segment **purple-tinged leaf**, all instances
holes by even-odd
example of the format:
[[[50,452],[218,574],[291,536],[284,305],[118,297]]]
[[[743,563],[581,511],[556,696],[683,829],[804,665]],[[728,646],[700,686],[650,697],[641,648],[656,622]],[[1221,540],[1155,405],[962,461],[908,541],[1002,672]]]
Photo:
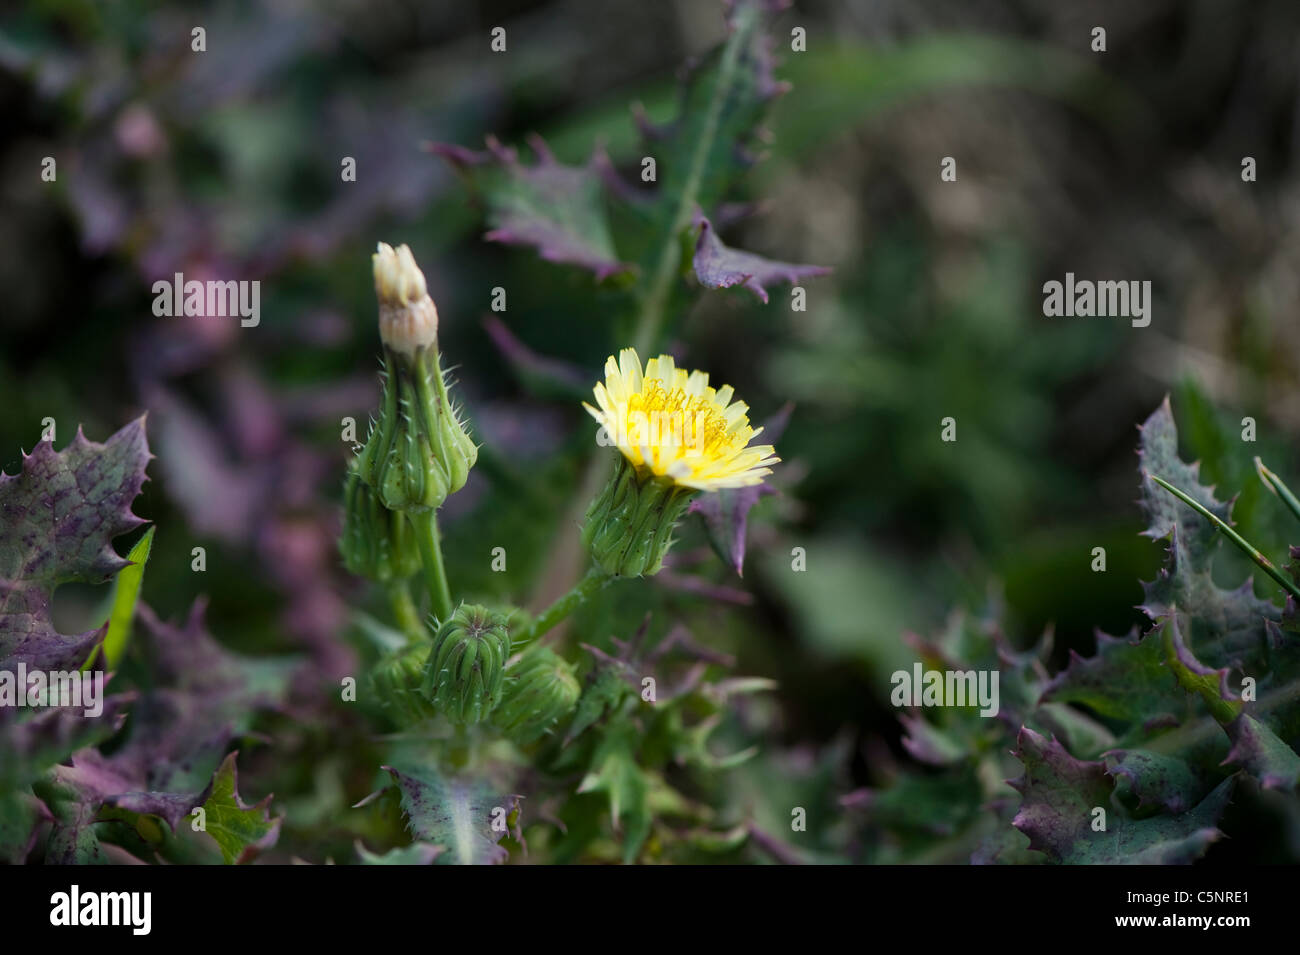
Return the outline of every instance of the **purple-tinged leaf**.
[[[619,259],[610,233],[604,203],[601,161],[595,156],[579,168],[559,163],[539,135],[528,140],[537,156],[536,164],[528,167],[519,161],[516,151],[488,137],[488,151],[480,154],[459,146],[435,143],[426,148],[468,175],[485,194],[490,231],[484,237],[489,241],[533,246],[544,260],[577,265],[593,272],[598,281],[633,268]],[[483,174],[500,167],[504,177],[488,177]]]
[[[384,765],[397,785],[412,834],[418,840],[440,846],[444,851],[437,861],[455,864],[500,864],[508,859],[508,851],[498,843],[505,834],[504,824],[512,812],[519,808],[520,797],[516,795],[498,795],[486,782],[443,775],[431,767],[410,767],[403,769]],[[500,827],[493,823],[498,819],[502,821]]]
[[[764,496],[777,492],[765,483],[753,486],[722,490],[701,495],[691,502],[687,513],[698,513],[703,521],[710,543],[720,559],[742,577],[746,542],[748,512]],[[794,406],[789,403],[763,424],[762,437],[766,443],[774,443],[784,431]]]
[[[719,239],[709,220],[698,213],[694,221],[699,231],[693,259],[694,270],[702,285],[709,288],[730,288],[738,285],[747,288],[765,304],[769,301],[766,286],[779,282],[797,283],[801,278],[830,274],[829,268],[819,266],[794,264],[770,260],[758,255],[728,247]]]
[[[57,585],[67,582],[104,583],[128,564],[112,547],[113,539],[146,523],[129,509],[144,483],[148,454],[143,417],[122,428],[103,445],[88,441],[79,428],[72,442],[62,452],[55,452],[50,441],[43,441],[24,459],[18,475],[0,474],[0,668],[11,669],[23,662],[30,670],[77,670],[102,639],[108,625],[72,637],[57,633],[50,618],[50,601]]]
[[[1090,863],[1187,864],[1199,858],[1223,834],[1215,827],[1229,801],[1235,780],[1230,776],[1193,809],[1178,815],[1160,815],[1138,820],[1125,816],[1111,800],[1113,786],[1103,763],[1077,760],[1055,740],[1044,737],[1025,727],[1019,733],[1016,756],[1024,766],[1024,775],[1010,783],[1023,797],[1013,825],[1030,838],[1030,849],[1043,853],[1055,863]],[[1100,818],[1097,809],[1105,811],[1105,829],[1093,827]]]
[[[1300,756],[1270,729],[1247,713],[1243,713],[1224,728],[1233,743],[1224,764],[1240,766],[1257,779],[1263,788],[1294,792],[1300,782]]]
[[[138,789],[169,791],[194,791],[206,784],[232,739],[248,730],[257,711],[279,707],[285,700],[297,661],[250,659],[228,652],[208,634],[204,622],[205,602],[194,603],[188,618],[180,627],[161,621],[147,605],[140,605],[139,615],[151,670],[152,688],[143,694],[135,710],[127,742],[113,754],[113,763],[139,782]]]

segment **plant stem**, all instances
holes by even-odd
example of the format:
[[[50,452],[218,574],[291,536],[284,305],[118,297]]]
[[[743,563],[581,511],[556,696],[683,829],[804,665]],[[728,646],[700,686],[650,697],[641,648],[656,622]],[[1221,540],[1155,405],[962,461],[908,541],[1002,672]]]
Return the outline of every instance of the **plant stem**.
[[[518,647],[535,640],[548,632],[567,617],[592,595],[607,585],[612,578],[593,567],[587,573],[571,590],[547,607],[520,636],[514,646]]]
[[[724,102],[730,89],[739,58],[740,47],[748,38],[750,24],[737,22],[724,48],[716,83],[711,95],[702,131],[696,142],[686,180],[639,312],[634,337],[634,346],[645,361],[654,345],[664,322],[663,313],[669,288],[681,254],[678,237],[690,222],[697,202],[697,196],[709,155],[713,148]],[[742,11],[741,16],[750,15]]]
[[[648,270],[648,283],[642,295],[632,336],[634,346],[643,361],[648,359],[660,336],[666,317],[664,313],[681,255],[680,235],[689,225],[698,202],[698,194],[711,152],[714,148],[725,101],[733,85],[743,45],[749,41],[754,25],[752,8],[742,6],[733,30],[724,47],[716,83],[711,93],[703,128],[695,143],[685,183],[652,269]],[[560,526],[571,527],[580,522],[589,501],[603,487],[607,465],[605,455],[593,454],[588,457],[576,494]],[[578,570],[578,551],[567,541],[558,550],[549,573],[539,589],[542,596],[559,590]]]
[[[408,513],[413,526],[424,569],[427,588],[431,599],[434,616],[440,621],[446,621],[452,614],[452,602],[441,551],[440,539],[435,510],[431,508],[423,511]]]
[[[385,587],[392,610],[400,628],[407,636],[409,640],[414,640],[420,636],[423,628],[418,610],[410,593],[406,579],[386,581]]]
[[[1296,517],[1300,519],[1300,502],[1295,495],[1280,478],[1263,465],[1261,459],[1257,456],[1254,460],[1258,472],[1265,485],[1282,500]]]
[[[1151,479],[1207,519],[1222,533],[1294,597],[1300,600],[1300,587],[1290,580],[1266,557],[1232,528],[1194,499],[1162,478],[1148,472]]]

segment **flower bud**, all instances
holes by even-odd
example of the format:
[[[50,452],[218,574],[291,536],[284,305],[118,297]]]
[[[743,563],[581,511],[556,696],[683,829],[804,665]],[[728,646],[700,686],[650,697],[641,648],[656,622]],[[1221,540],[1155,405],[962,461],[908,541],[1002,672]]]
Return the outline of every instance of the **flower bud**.
[[[343,528],[339,543],[345,565],[350,572],[377,581],[404,580],[420,569],[420,554],[410,525],[404,514],[386,509],[376,493],[350,469],[345,485]]]
[[[636,577],[654,575],[661,569],[664,557],[672,543],[672,532],[694,494],[693,490],[640,470],[619,454],[611,479],[588,508],[582,531],[583,543],[589,550],[596,566],[608,576]]]
[[[436,712],[433,704],[420,692],[431,644],[425,642],[403,648],[382,658],[371,671],[370,677],[372,689],[382,706],[391,712],[397,722],[406,725],[422,722],[433,717]]]
[[[438,327],[437,309],[428,294],[424,275],[418,267],[408,246],[403,244],[396,250],[385,243],[378,243],[378,250],[372,257],[374,280],[379,307],[380,336],[384,344],[395,352],[410,355],[422,347],[432,348],[436,346]]]
[[[357,462],[358,473],[377,493],[384,506],[397,511],[437,509],[448,495],[462,488],[477,457],[477,449],[462,425],[451,403],[437,348],[438,313],[427,293],[425,280],[406,245],[395,251],[382,243],[374,259],[375,286],[380,308],[380,330],[384,345],[384,384],[381,411]]]
[[[493,723],[515,742],[525,744],[533,742],[552,730],[560,720],[574,710],[581,692],[581,687],[575,675],[573,666],[548,648],[536,645],[526,650],[520,659],[506,671],[503,700],[493,715]]]
[[[424,695],[448,718],[459,723],[476,723],[490,714],[501,700],[504,681],[505,662],[510,652],[510,636],[505,616],[481,606],[462,604],[438,629],[427,661],[422,688]]]

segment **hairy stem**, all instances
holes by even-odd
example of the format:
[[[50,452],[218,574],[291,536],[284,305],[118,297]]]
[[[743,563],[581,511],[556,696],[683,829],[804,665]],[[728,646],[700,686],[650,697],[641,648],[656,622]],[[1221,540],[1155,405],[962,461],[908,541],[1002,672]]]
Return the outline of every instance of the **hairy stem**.
[[[415,534],[425,574],[426,583],[431,599],[434,616],[440,621],[446,621],[452,614],[452,602],[444,565],[435,510],[431,508],[423,511],[409,513],[409,517],[415,530]]]
[[[697,195],[709,155],[712,151],[723,106],[734,77],[742,44],[746,42],[750,24],[737,22],[724,48],[716,84],[712,92],[703,128],[692,154],[687,178],[641,305],[634,335],[634,346],[643,359],[648,356],[658,338],[665,319],[664,311],[668,294],[680,256],[678,237],[690,223],[697,201]]]
[[[546,608],[520,636],[514,646],[518,647],[530,643],[545,634],[566,618],[591,596],[607,585],[612,578],[593,567],[587,573],[573,588]]]
[[[418,610],[409,590],[406,579],[386,581],[385,589],[395,618],[401,630],[407,635],[408,639],[414,641],[422,635],[423,628]]]

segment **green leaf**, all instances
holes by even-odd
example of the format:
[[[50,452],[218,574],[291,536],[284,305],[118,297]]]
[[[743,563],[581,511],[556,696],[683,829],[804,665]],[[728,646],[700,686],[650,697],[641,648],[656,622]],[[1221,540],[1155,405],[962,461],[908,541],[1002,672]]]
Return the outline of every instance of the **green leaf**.
[[[268,796],[254,806],[246,806],[239,795],[236,762],[237,753],[232,752],[224,760],[212,781],[208,797],[202,804],[205,815],[205,830],[217,843],[227,864],[241,864],[249,861],[261,852],[273,846],[278,839],[282,818],[271,819],[267,808],[272,797]]]
[[[630,725],[623,722],[610,728],[593,754],[589,770],[577,788],[578,793],[604,792],[607,796],[612,824],[615,830],[623,833],[624,863],[634,862],[649,834],[652,819],[648,804],[649,782],[636,757],[637,738]]]
[[[151,526],[129,552],[127,558],[131,565],[122,570],[116,578],[108,629],[102,647],[108,669],[115,669],[121,659],[130,636],[145,567],[148,560],[155,531]]]
[[[506,861],[509,852],[499,843],[507,831],[496,827],[518,810],[519,796],[497,794],[484,781],[445,775],[428,766],[402,768],[383,766],[397,784],[410,829],[417,840],[434,844],[446,850],[437,861],[446,864],[497,864]]]
[[[1049,683],[1042,696],[1043,700],[1082,704],[1103,717],[1139,725],[1151,720],[1179,722],[1189,713],[1190,705],[1166,665],[1165,650],[1160,640],[1139,638],[1135,631],[1122,639],[1097,632],[1097,653],[1086,658],[1071,650],[1069,665]]]

